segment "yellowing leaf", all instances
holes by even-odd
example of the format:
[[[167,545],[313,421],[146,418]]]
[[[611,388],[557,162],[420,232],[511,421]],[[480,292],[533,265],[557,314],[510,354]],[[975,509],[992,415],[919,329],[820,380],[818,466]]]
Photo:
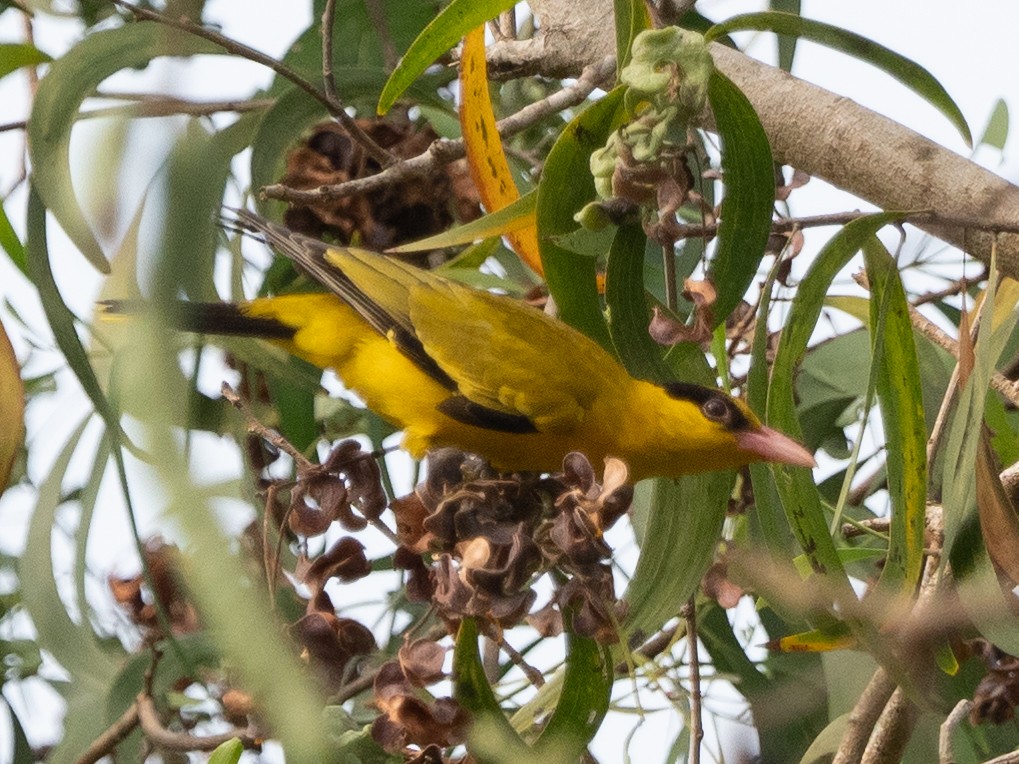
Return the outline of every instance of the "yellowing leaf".
[[[986,425],[981,425],[981,433],[976,462],[976,498],[981,529],[988,555],[998,568],[1002,571],[1015,583],[1019,582],[1019,557],[1016,553],[1019,548],[1019,517],[1001,482],[991,441],[991,435]]]
[[[24,389],[20,374],[20,369],[12,347],[1,323],[0,325],[0,494],[6,489],[15,459],[24,437]]]
[[[848,627],[840,624],[835,629],[823,630],[813,630],[783,637],[768,644],[768,648],[782,652],[825,652],[855,647],[857,643],[856,637],[850,633]]]
[[[468,33],[464,40],[461,58],[460,75],[461,97],[460,120],[469,167],[483,203],[489,212],[495,212],[517,201],[520,196],[511,174],[496,127],[496,123],[489,94],[484,42],[484,27],[480,26]],[[521,229],[507,233],[507,238],[517,255],[538,274],[543,272],[538,246],[537,231],[532,212],[530,223]]]

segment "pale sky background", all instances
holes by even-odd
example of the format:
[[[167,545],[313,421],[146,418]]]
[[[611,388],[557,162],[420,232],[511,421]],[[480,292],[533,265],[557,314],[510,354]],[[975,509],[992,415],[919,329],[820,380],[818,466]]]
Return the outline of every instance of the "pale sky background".
[[[804,1],[802,15],[851,29],[915,60],[933,73],[957,102],[978,139],[997,100],[1003,97],[1014,114],[1019,112],[1016,74],[1019,70],[1019,5],[1010,0],[975,0],[964,5],[946,0],[859,0],[853,3]],[[846,56],[808,43],[800,43],[794,73],[859,102],[906,125],[956,151],[969,154],[955,130],[942,115],[885,74]],[[256,0],[211,0],[206,20],[228,22],[225,33],[271,55],[280,56],[311,20],[302,4]],[[195,100],[243,97],[271,80],[271,72],[248,62],[219,61],[214,76],[193,74],[196,70],[178,62],[160,61],[144,72],[119,79],[120,89],[158,86]],[[44,478],[56,451],[87,410],[85,399],[66,372],[59,381],[69,389],[30,408],[27,434],[33,451],[28,473],[33,480]],[[88,316],[100,286],[100,277],[51,225],[51,248],[65,298],[78,315]],[[173,142],[172,120],[146,120],[134,135],[138,160],[120,182],[123,197],[137,200]],[[100,539],[89,548],[89,566],[101,579],[109,570],[127,574],[135,569],[134,546],[115,500],[104,522]],[[0,294],[38,333],[37,342],[51,343],[33,289],[4,257],[0,261]],[[0,551],[16,553],[22,548],[34,497],[27,487],[16,487],[0,498]],[[660,761],[681,726],[671,711],[649,715],[631,739],[629,752],[640,761]],[[30,687],[24,696],[8,690],[9,701],[32,712],[23,717],[33,744],[52,740],[59,707],[46,690]],[[793,198],[793,212],[801,216],[860,208],[859,201],[816,180]],[[34,349],[4,308],[0,314],[28,375],[44,372],[59,364],[59,353]],[[27,107],[26,86],[21,73],[0,80],[0,123],[25,117]],[[42,18],[36,29],[38,47],[56,56],[79,36],[75,26]],[[603,762],[621,761],[621,742],[637,722],[634,718],[621,718],[603,729],[593,747]],[[13,131],[0,134],[0,190],[6,191],[18,174],[23,134]],[[236,473],[240,463],[234,451],[217,441],[206,444],[218,468],[202,475],[210,481]],[[743,11],[760,9],[760,3],[737,0],[701,0],[700,11],[719,20]],[[1013,181],[1019,170],[1007,146],[1004,159],[998,151],[980,151],[977,159]],[[9,11],[0,17],[0,43],[22,40],[21,16]],[[774,61],[774,36],[759,33],[750,42],[748,52],[767,61]],[[19,232],[23,232],[24,186],[7,201],[7,211]],[[157,509],[149,508],[142,519],[143,533],[164,530]],[[93,125],[75,131],[75,146],[84,145],[98,135]],[[0,721],[0,764],[9,760],[6,726]],[[644,702],[650,708],[662,708],[662,699],[648,692]],[[808,242],[822,243],[828,233],[807,233]],[[622,551],[633,546],[623,534],[614,542]],[[727,727],[724,737],[734,740],[740,736],[736,727]],[[709,731],[709,750],[716,750],[717,740]]]

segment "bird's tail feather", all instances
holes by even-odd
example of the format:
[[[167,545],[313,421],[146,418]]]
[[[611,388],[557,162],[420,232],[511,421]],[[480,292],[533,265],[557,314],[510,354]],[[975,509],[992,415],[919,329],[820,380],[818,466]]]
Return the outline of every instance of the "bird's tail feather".
[[[273,318],[248,315],[241,306],[234,303],[177,301],[170,306],[165,315],[172,328],[182,331],[204,334],[236,336],[286,340],[292,338],[295,329]],[[108,300],[100,303],[103,313],[112,316],[137,314],[151,309],[151,304],[140,300]]]

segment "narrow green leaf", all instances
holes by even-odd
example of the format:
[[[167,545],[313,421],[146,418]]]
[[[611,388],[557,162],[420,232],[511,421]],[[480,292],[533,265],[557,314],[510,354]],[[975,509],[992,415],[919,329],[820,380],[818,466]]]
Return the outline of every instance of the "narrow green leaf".
[[[0,79],[20,68],[45,63],[52,60],[50,56],[30,44],[20,43],[0,43]]]
[[[0,201],[0,247],[5,251],[12,262],[21,272],[27,275],[27,265],[24,247],[10,222],[2,203]]]
[[[203,39],[171,29],[161,24],[144,21],[90,34],[59,59],[53,62],[38,88],[27,130],[28,147],[33,170],[33,183],[44,203],[50,209],[69,237],[93,266],[105,274],[110,270],[106,258],[81,210],[72,185],[69,156],[70,137],[80,105],[107,77],[121,70],[142,68],[155,57],[223,53],[223,49]]]
[[[640,32],[651,28],[651,21],[646,4],[641,0],[614,0],[614,15],[616,39],[617,74],[629,63],[632,53],[632,44],[634,39]]]
[[[385,114],[415,79],[441,55],[453,47],[466,33],[515,5],[514,0],[452,0],[417,37],[403,56],[382,90],[377,109],[379,115]]]
[[[922,97],[949,119],[969,146],[973,145],[972,135],[962,112],[937,79],[923,67],[909,59],[865,37],[835,26],[787,13],[773,12],[762,12],[738,15],[716,25],[704,35],[710,41],[721,35],[741,30],[770,31],[779,34],[808,39],[865,61],[887,73]]]
[[[474,727],[469,739],[471,751],[476,743],[486,751],[498,752],[504,761],[531,761],[532,751],[520,737],[504,714],[487,679],[477,644],[478,636],[477,624],[473,618],[467,617],[461,621],[453,657],[453,677],[455,698],[474,718]]]
[[[533,223],[537,201],[537,191],[533,190],[525,194],[518,199],[495,212],[487,214],[478,219],[427,238],[388,249],[387,253],[402,253],[432,250],[472,243],[476,241],[501,236],[510,232],[520,230]]]
[[[74,430],[39,487],[37,503],[33,511],[24,553],[20,558],[18,567],[24,605],[31,615],[40,647],[50,653],[62,667],[72,675],[75,683],[94,690],[107,687],[116,673],[116,663],[97,647],[88,619],[84,617],[79,624],[72,620],[58,592],[52,552],[52,532],[57,523],[56,514],[63,501],[63,482],[71,459],[87,426],[92,418],[90,413]]]
[[[1015,307],[1019,289],[1013,281],[1005,281],[999,286],[992,268],[984,300],[977,342],[974,349],[974,367],[968,380],[959,393],[941,458],[944,465],[942,496],[945,513],[945,553],[951,556],[956,539],[966,523],[975,516],[974,483],[976,456],[991,375],[1017,321]]]
[[[629,223],[618,228],[610,250],[606,276],[605,296],[609,317],[609,329],[617,355],[630,374],[638,378],[660,383],[675,379],[671,369],[663,360],[662,347],[653,341],[648,331],[650,317],[644,285],[644,257],[647,238],[639,223]]]
[[[623,625],[626,635],[648,635],[655,631],[670,618],[675,616],[697,586],[713,559],[734,479],[732,472],[712,472],[684,477],[678,480],[658,479],[637,483],[635,502],[650,500],[652,509],[641,545],[640,556],[624,597],[630,607]]]
[[[755,507],[751,517],[754,527],[758,527],[768,549],[776,561],[787,561],[790,548],[790,536],[788,522],[777,491],[773,474],[765,463],[750,464],[750,474],[754,491]],[[747,402],[751,409],[763,417],[767,412],[769,359],[769,332],[768,321],[773,290],[781,261],[777,260],[774,266],[770,271],[762,290],[751,354],[751,363],[747,379]]]
[[[959,600],[983,635],[1007,652],[1019,653],[1019,633],[1017,622],[980,536],[975,505],[976,457],[991,374],[1019,319],[1017,304],[1019,285],[1007,280],[998,285],[993,261],[981,315],[977,342],[974,351],[974,366],[969,378],[959,394],[941,459],[944,465],[942,495],[945,523],[944,553],[950,561],[959,589]]]
[[[722,155],[721,159],[725,182],[717,249],[707,272],[718,293],[713,309],[715,326],[720,325],[740,302],[757,274],[770,233],[775,191],[773,160],[768,139],[752,106],[740,90],[722,74],[714,71],[709,82],[709,98],[721,141]]]
[[[881,573],[879,587],[909,595],[914,591],[922,570],[926,505],[926,450],[927,438],[920,373],[908,303],[895,262],[875,236],[864,245],[865,262],[872,296],[870,316],[872,357],[876,367],[876,385],[887,451],[886,465],[891,512],[888,555]]]
[[[611,351],[611,341],[601,308],[596,279],[596,261],[589,257],[575,253],[558,244],[555,238],[576,231],[579,227],[573,217],[584,205],[595,199],[595,188],[589,165],[590,153],[604,145],[611,133],[624,120],[623,88],[617,88],[579,114],[563,130],[546,159],[538,188],[536,219],[543,266],[546,280],[562,319],[597,341]]]
[[[96,409],[110,428],[119,427],[118,421],[107,401],[90,363],[88,356],[75,329],[75,318],[62,299],[54,279],[48,254],[45,207],[33,184],[30,190],[28,203],[26,251],[28,255],[29,275],[36,287],[51,330],[64,357]]]
[[[566,666],[561,695],[553,713],[535,744],[534,761],[573,761],[578,759],[599,729],[608,709],[614,679],[613,662],[609,649],[590,638],[579,635],[568,628],[566,636],[567,646]],[[563,620],[568,620],[570,615],[567,611]]]
[[[821,251],[801,283],[787,319],[775,357],[768,396],[767,419],[769,424],[796,438],[801,434],[796,416],[793,383],[796,368],[806,352],[807,345],[823,306],[827,290],[835,276],[878,229],[902,216],[892,213],[882,213],[861,218],[845,226]],[[849,583],[829,533],[819,494],[809,470],[781,465],[772,465],[775,483],[790,525],[813,570],[818,574],[828,576],[832,583],[851,597]]]
[[[1009,112],[1007,104],[1004,99],[999,98],[995,105],[990,117],[978,144],[991,146],[1000,150],[1004,150],[1009,130]]]
[[[798,40],[795,36],[780,35],[777,40],[778,50],[778,60],[779,68],[791,73]],[[801,0],[771,0],[770,7],[772,11],[781,12],[799,16],[801,11]]]

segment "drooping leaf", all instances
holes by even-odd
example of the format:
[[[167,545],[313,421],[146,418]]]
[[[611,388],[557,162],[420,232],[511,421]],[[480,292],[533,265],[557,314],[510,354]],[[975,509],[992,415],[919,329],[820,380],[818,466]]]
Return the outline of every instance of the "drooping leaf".
[[[653,341],[648,331],[650,318],[644,286],[644,254],[647,238],[639,224],[631,223],[619,227],[610,249],[606,278],[605,296],[609,314],[609,328],[617,355],[630,374],[638,378],[659,382],[671,381],[675,378],[670,368],[663,360],[661,347]]]
[[[836,274],[876,231],[899,217],[894,213],[882,213],[861,218],[846,226],[824,247],[801,282],[786,322],[775,357],[768,394],[767,417],[768,424],[796,438],[800,435],[800,427],[796,418],[793,385],[795,371],[806,351],[808,342],[821,311],[828,288]],[[813,570],[827,577],[840,590],[850,597],[849,583],[831,538],[816,486],[809,470],[781,465],[771,465],[775,482],[790,525]]]
[[[788,13],[772,12],[762,12],[738,15],[716,25],[704,35],[710,41],[721,35],[740,30],[771,31],[781,35],[787,35],[807,39],[851,55],[877,67],[914,91],[947,117],[960,133],[967,145],[972,146],[972,135],[962,112],[941,84],[928,70],[909,59],[867,38],[841,28]]]
[[[573,216],[595,197],[594,181],[589,168],[589,158],[593,151],[604,146],[609,134],[623,121],[623,88],[617,88],[579,114],[563,130],[546,159],[538,188],[536,217],[544,274],[562,319],[611,350],[611,342],[601,308],[596,275],[597,262],[591,258],[571,251],[558,244],[556,238],[576,231],[579,227]]]
[[[409,47],[384,87],[378,102],[377,114],[385,114],[413,81],[442,54],[449,50],[470,31],[515,5],[514,0],[452,0],[425,28]]]
[[[720,325],[740,302],[757,273],[770,233],[775,191],[773,160],[768,139],[750,103],[734,84],[717,70],[710,76],[709,97],[722,145],[721,161],[725,180],[725,194],[723,198],[717,249],[707,272],[717,291],[717,298],[713,307],[714,325]]]
[[[54,215],[69,237],[93,266],[101,272],[108,272],[107,260],[81,210],[72,185],[69,150],[71,133],[81,102],[94,93],[100,83],[115,72],[144,66],[156,57],[224,53],[223,49],[203,39],[174,30],[158,23],[145,21],[93,33],[86,37],[53,64],[39,84],[27,130],[29,153],[33,169],[33,184],[45,205]]]
[[[877,586],[908,595],[916,589],[923,567],[926,505],[926,457],[927,435],[920,373],[908,303],[895,262],[876,238],[871,238],[864,246],[865,261],[871,290],[870,325],[872,329],[871,345],[876,374],[875,380],[887,449],[886,468],[891,511],[888,554]]]
[[[677,613],[693,592],[714,558],[715,547],[724,519],[733,482],[732,472],[713,472],[683,477],[677,480],[658,479],[637,483],[634,504],[649,503],[652,508],[641,542],[641,553],[624,597],[630,607],[623,625],[626,635],[649,635]]]
[[[508,164],[497,129],[489,89],[484,39],[484,25],[467,32],[463,43],[460,65],[460,81],[461,97],[459,115],[468,165],[482,202],[489,212],[496,212],[518,201],[520,196]],[[506,236],[515,252],[531,269],[540,275],[542,266],[538,247],[537,230],[532,217],[528,224],[517,230],[507,232]]]
[[[118,426],[116,418],[94,373],[87,354],[75,329],[75,318],[64,302],[55,282],[51,267],[47,243],[46,214],[42,201],[32,185],[29,193],[26,250],[28,257],[29,275],[38,291],[49,326],[64,357],[96,409],[111,428]]]

